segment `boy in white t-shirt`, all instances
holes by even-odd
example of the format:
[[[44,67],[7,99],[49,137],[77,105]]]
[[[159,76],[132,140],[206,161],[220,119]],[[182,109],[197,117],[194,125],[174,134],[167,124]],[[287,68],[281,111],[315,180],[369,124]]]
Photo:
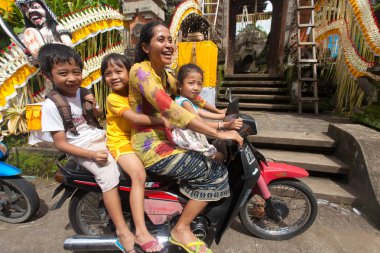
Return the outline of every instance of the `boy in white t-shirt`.
[[[118,190],[119,178],[119,171],[116,162],[108,151],[105,142],[105,131],[89,124],[83,115],[80,93],[80,86],[82,82],[82,75],[83,63],[80,56],[70,47],[60,44],[47,44],[40,48],[38,59],[43,74],[54,84],[54,89],[64,97],[70,105],[73,125],[76,128],[65,131],[64,123],[55,103],[48,98],[43,104],[42,109],[42,131],[51,133],[52,138],[57,149],[68,154],[79,164],[83,166],[91,172],[94,176],[103,193],[103,200],[112,220],[115,225],[118,238],[117,244],[124,252],[134,252],[134,236],[128,228],[123,217]],[[83,98],[92,103],[94,114],[100,114],[93,95],[89,94]]]

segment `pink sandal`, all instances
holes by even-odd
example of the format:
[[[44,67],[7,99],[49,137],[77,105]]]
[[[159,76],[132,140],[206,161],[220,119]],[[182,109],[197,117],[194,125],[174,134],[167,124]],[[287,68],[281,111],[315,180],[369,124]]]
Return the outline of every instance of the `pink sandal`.
[[[157,245],[160,245],[158,241],[157,240],[153,240],[151,241],[150,241],[146,243],[145,243],[142,245],[140,245],[136,243],[135,245],[140,248],[145,252],[151,248]],[[163,249],[156,251],[152,251],[155,252],[159,252]]]

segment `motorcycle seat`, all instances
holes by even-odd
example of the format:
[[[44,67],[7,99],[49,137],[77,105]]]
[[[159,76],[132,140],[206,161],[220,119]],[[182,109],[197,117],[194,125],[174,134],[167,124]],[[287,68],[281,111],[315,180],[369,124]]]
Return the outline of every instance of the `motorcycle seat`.
[[[66,170],[73,174],[83,175],[88,176],[93,176],[86,168],[77,164],[74,160],[70,159],[68,159],[66,164],[64,166]],[[159,176],[152,173],[147,172],[147,177],[146,182],[152,182],[159,183],[160,186],[165,186],[173,183],[173,180],[163,176]],[[120,167],[121,166],[118,166],[120,174],[120,185],[124,185],[123,186],[131,184],[131,180],[129,176],[125,173],[124,173]]]

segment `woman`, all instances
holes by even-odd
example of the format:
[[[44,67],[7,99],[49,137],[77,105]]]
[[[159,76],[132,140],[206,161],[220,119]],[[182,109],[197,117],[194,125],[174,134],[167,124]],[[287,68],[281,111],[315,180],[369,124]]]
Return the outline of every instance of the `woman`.
[[[136,126],[132,131],[132,147],[143,162],[147,170],[159,175],[164,175],[180,181],[180,189],[189,199],[179,220],[171,232],[170,242],[180,246],[188,252],[197,252],[204,253],[211,252],[202,241],[199,241],[190,229],[191,222],[206,206],[209,201],[216,201],[229,196],[228,173],[224,166],[206,157],[199,152],[183,150],[170,143],[168,137],[170,132],[163,129],[148,127],[141,128]],[[194,115],[175,103],[167,93],[175,90],[175,79],[165,71],[165,66],[171,63],[174,48],[169,30],[159,22],[152,22],[145,25],[141,30],[136,57],[136,63],[130,71],[130,82],[129,101],[132,109],[139,113],[143,113],[151,116],[162,115],[167,118],[170,122],[178,127],[187,128],[220,139],[232,139],[242,145],[243,140],[236,131],[221,132],[205,124]]]

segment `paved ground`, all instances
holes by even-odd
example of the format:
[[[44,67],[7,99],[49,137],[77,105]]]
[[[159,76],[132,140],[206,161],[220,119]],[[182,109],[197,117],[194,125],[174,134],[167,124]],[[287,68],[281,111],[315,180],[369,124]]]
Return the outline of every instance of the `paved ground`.
[[[223,237],[221,244],[212,246],[213,252],[224,253],[274,253],[278,252],[301,253],[355,253],[362,252],[371,253],[380,252],[380,231],[367,222],[365,218],[353,212],[351,207],[345,206],[340,206],[319,200],[319,214],[313,226],[307,231],[298,237],[285,241],[266,241],[250,236],[237,219]],[[63,252],[63,241],[74,233],[68,221],[67,208],[67,202],[61,209],[54,211],[49,211],[49,207],[55,202],[51,198],[52,193],[56,186],[53,181],[46,181],[38,180],[36,183],[38,192],[41,199],[41,208],[37,217],[28,223],[12,225],[0,222],[0,252],[12,253],[25,252],[35,253],[54,252]],[[316,116],[308,114],[303,115],[261,112],[255,112],[251,113],[256,119],[259,130],[306,132],[314,133],[326,132],[329,123],[348,123],[347,119],[331,115],[322,115]]]
[[[274,253],[278,252],[303,253],[307,252],[312,253],[355,253],[362,252],[371,253],[380,252],[380,231],[375,228],[370,224],[361,216],[354,213],[350,207],[345,207],[319,201],[319,213],[315,223],[308,231],[297,237],[287,241],[266,241],[250,236],[237,220],[233,223],[231,227],[224,236],[220,245],[213,245],[214,252],[223,253]],[[38,253],[53,253],[68,252],[63,250],[63,243],[64,239],[74,234],[68,220],[67,211],[67,202],[61,209],[54,211],[49,211],[49,207],[55,202],[51,198],[52,193],[56,186],[53,181],[40,180],[36,182],[38,193],[42,201],[39,215],[32,221],[22,224],[9,224],[0,222],[0,252],[9,253],[19,253],[23,252]]]

